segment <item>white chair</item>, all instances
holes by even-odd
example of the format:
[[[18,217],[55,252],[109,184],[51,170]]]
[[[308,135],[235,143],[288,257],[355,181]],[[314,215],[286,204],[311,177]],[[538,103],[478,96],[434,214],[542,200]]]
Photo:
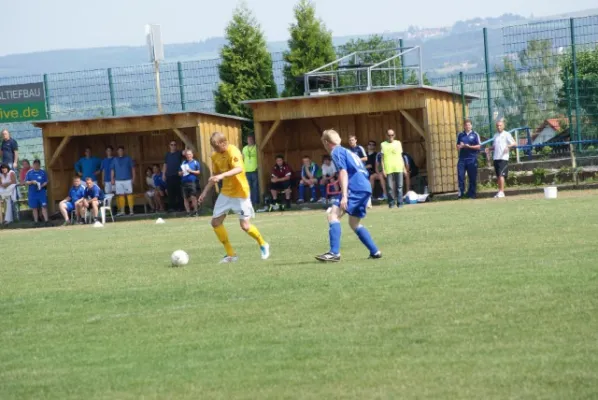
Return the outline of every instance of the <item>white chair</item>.
[[[105,225],[106,221],[106,213],[109,211],[112,222],[114,223],[114,218],[111,207],[112,201],[113,197],[114,199],[114,194],[106,194],[101,207],[100,206],[100,210],[102,225]]]

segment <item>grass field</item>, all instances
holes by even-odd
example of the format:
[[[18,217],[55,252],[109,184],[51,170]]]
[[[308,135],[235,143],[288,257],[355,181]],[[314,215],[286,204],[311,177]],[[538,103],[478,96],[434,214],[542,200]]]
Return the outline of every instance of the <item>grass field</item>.
[[[255,223],[272,245],[272,259],[262,262],[255,243],[240,230],[232,217],[226,224],[241,260],[237,264],[217,265],[223,253],[205,218],[170,220],[163,226],[149,221],[109,224],[103,229],[80,227],[1,232],[0,293],[0,399],[161,399],[279,399],[283,398],[336,399],[499,399],[509,398],[598,399],[598,192],[577,192],[549,201],[533,196],[504,199],[435,203],[390,210],[381,206],[371,211],[365,222],[385,254],[382,260],[366,260],[367,252],[343,223],[342,263],[321,265],[312,256],[327,249],[327,226],[324,212],[314,212],[259,215]],[[178,247],[189,252],[192,262],[185,268],[169,268],[169,254]]]

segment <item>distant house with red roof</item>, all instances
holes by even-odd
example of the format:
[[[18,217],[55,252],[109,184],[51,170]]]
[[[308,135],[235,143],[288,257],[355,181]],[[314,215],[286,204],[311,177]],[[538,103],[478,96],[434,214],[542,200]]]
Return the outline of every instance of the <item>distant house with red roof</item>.
[[[532,144],[539,144],[547,142],[551,139],[556,136],[561,132],[561,128],[560,124],[559,119],[554,118],[552,119],[546,119],[535,131],[532,135]]]

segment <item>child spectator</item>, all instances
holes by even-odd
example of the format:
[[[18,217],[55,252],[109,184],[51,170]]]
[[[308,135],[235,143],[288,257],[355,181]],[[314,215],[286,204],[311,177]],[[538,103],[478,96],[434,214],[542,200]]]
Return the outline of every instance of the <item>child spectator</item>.
[[[198,201],[200,166],[199,162],[195,160],[192,150],[188,149],[184,153],[186,160],[181,165],[179,174],[181,177],[182,190],[185,208],[189,216],[199,216]]]
[[[270,187],[271,191],[272,199],[274,203],[274,207],[278,208],[278,192],[284,192],[286,201],[286,207],[291,208],[291,184],[292,170],[281,155],[276,155],[276,162],[272,170]]]
[[[146,179],[145,177],[147,190],[145,193],[145,198],[151,212],[153,212],[156,210],[155,195],[156,191],[155,189],[153,168],[149,167],[146,170]]]
[[[329,184],[336,184],[338,180],[338,174],[335,166],[332,162],[330,155],[324,155],[322,162],[322,177],[320,181],[320,189],[321,195],[320,202],[327,202],[327,191],[326,189]]]
[[[28,186],[28,204],[32,211],[35,225],[39,224],[39,217],[38,208],[42,208],[42,215],[45,222],[48,223],[47,198],[47,190],[48,180],[46,172],[41,169],[41,162],[37,158],[33,163],[33,167],[26,175],[24,184]]]
[[[24,183],[27,172],[32,168],[28,159],[23,159],[21,163],[21,169],[19,173],[19,182]]]
[[[311,160],[309,156],[303,156],[303,164],[301,170],[301,180],[299,184],[299,198],[297,202],[302,204],[305,200],[305,186],[309,187],[311,191],[311,195],[310,202],[316,202],[316,186],[318,182],[318,177],[319,169],[316,163]],[[321,193],[324,197],[326,195]]]
[[[164,198],[166,195],[166,184],[163,179],[162,173],[160,169],[160,166],[156,164],[152,167],[153,173],[153,181],[155,190],[155,194],[154,198],[156,206],[156,211],[164,211]]]

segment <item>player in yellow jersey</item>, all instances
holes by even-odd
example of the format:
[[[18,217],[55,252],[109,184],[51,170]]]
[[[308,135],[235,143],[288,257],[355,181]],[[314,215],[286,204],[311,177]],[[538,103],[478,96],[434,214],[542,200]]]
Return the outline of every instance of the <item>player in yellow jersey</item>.
[[[245,174],[242,154],[236,146],[229,144],[223,133],[216,132],[211,135],[210,143],[214,150],[212,157],[213,173],[199,198],[200,204],[204,201],[207,194],[213,186],[223,181],[222,188],[215,204],[211,223],[216,235],[225,248],[227,254],[220,263],[229,263],[237,261],[237,256],[229,241],[228,234],[223,224],[225,218],[230,210],[239,215],[241,228],[257,241],[260,248],[262,260],[270,257],[269,244],[265,242],[257,228],[250,223],[250,218],[255,215],[250,197],[249,185]]]

